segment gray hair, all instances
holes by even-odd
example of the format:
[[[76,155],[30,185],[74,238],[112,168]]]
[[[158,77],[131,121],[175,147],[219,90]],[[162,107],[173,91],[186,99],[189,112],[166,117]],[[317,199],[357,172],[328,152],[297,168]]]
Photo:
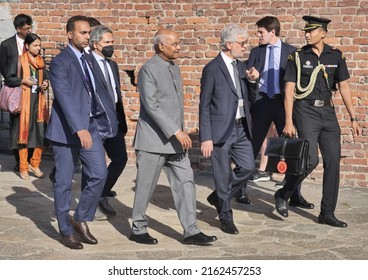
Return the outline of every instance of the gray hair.
[[[233,42],[237,41],[238,34],[239,35],[243,35],[241,36],[247,37],[247,33],[245,29],[236,24],[229,24],[224,27],[221,32],[221,42],[220,42],[222,49],[226,49],[226,42]]]
[[[112,30],[109,28],[105,26],[101,25],[95,27],[91,30],[90,37],[89,45],[91,50],[93,50],[95,49],[93,45],[94,43],[98,43],[102,38],[105,33],[109,33],[113,34]]]
[[[160,29],[159,32],[158,30],[154,36],[153,41],[154,46],[156,46],[164,41],[165,36],[166,35],[162,33]]]

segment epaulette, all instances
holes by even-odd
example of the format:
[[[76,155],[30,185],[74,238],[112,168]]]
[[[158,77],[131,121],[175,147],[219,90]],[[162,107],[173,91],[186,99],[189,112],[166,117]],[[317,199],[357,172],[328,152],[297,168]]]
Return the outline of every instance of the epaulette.
[[[338,51],[338,52],[342,52],[342,51],[335,47],[331,47],[331,50]]]
[[[340,53],[341,53],[341,58],[344,59],[345,59],[343,52],[339,49],[335,47],[331,47],[331,50],[336,51]]]

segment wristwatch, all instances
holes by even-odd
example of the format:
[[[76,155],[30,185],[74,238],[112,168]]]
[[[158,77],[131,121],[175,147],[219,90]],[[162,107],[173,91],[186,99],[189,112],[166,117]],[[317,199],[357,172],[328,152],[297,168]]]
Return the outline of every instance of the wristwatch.
[[[359,119],[355,117],[356,118],[351,118],[350,120],[351,122],[355,121],[359,121]]]

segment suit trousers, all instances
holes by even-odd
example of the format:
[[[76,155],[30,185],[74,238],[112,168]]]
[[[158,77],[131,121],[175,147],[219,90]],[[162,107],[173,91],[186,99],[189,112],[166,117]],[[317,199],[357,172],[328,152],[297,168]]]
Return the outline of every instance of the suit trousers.
[[[254,158],[257,158],[259,152],[269,129],[272,122],[275,124],[278,134],[281,135],[285,124],[285,112],[284,107],[283,100],[279,94],[278,98],[270,99],[268,97],[264,96],[253,104],[251,109],[252,121],[252,143],[254,155]]]
[[[291,194],[297,187],[317,166],[319,161],[318,156],[318,147],[320,149],[323,161],[323,186],[321,206],[321,214],[326,215],[330,215],[334,213],[337,203],[339,184],[340,167],[341,149],[340,138],[341,132],[333,106],[315,107],[299,102],[294,102],[294,114],[295,122],[299,137],[306,139],[309,143],[309,161],[307,174],[302,176],[287,176],[285,185],[281,190],[281,196],[288,200]]]
[[[101,197],[106,197],[113,188],[124,169],[126,165],[127,161],[127,157],[126,144],[122,130],[119,125],[116,137],[111,138],[107,138],[103,141],[103,145],[107,155],[110,160],[108,167],[108,172],[106,181],[102,192]],[[82,168],[81,189],[83,190],[86,185],[86,176]]]
[[[220,145],[214,145],[213,152],[211,156],[214,180],[217,196],[218,203],[221,208],[221,212],[219,214],[219,218],[221,222],[233,221],[233,216],[231,206],[231,201],[234,196],[246,182],[253,173],[255,169],[255,164],[252,145],[246,134],[242,124],[234,124],[234,126],[230,136],[224,144]],[[232,169],[233,162],[236,166],[236,168]]]
[[[136,187],[132,217],[132,234],[136,235],[146,233],[148,224],[148,219],[145,214],[163,168],[168,178],[172,193],[177,213],[181,224],[184,230],[184,238],[194,235],[201,231],[197,228],[196,209],[196,192],[193,171],[191,167],[189,158],[187,153],[173,154],[160,154],[136,150],[137,160],[137,172]]]
[[[97,124],[92,118],[88,129],[91,135],[93,143],[91,149],[85,149],[80,146],[63,144],[62,143],[52,142],[55,165],[54,204],[60,232],[63,235],[71,235],[74,231],[69,220],[69,213],[71,206],[72,199],[71,195],[72,185],[72,181],[74,170],[74,164],[79,157],[83,170],[86,175],[86,185],[80,196],[74,215],[74,219],[78,222],[93,221],[96,209],[106,180],[107,172],[105,157],[105,151],[103,147],[102,140],[97,130]]]

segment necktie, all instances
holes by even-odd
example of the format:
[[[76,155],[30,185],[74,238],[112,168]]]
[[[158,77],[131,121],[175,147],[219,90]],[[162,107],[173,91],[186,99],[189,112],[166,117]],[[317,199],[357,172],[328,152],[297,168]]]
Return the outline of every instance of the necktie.
[[[101,60],[103,61],[105,76],[106,83],[107,85],[108,91],[114,103],[115,103],[115,99],[114,92],[112,85],[111,79],[109,73],[107,66],[107,63],[106,59]]]
[[[237,63],[235,59],[234,61],[231,62],[233,63],[231,63],[233,67],[234,77],[236,89],[237,94],[239,99],[240,99],[244,98],[242,96],[241,86],[240,83],[239,74],[237,69],[236,64]]]
[[[268,71],[267,88],[267,94],[269,98],[272,98],[275,93],[275,89],[274,72],[274,46],[270,46],[269,49]]]
[[[80,59],[81,59],[84,72],[84,79],[86,83],[87,87],[87,89],[89,92],[91,96],[91,114],[94,116],[96,116],[98,112],[97,105],[96,97],[94,91],[92,81],[87,67],[86,60],[86,59],[83,53]]]

